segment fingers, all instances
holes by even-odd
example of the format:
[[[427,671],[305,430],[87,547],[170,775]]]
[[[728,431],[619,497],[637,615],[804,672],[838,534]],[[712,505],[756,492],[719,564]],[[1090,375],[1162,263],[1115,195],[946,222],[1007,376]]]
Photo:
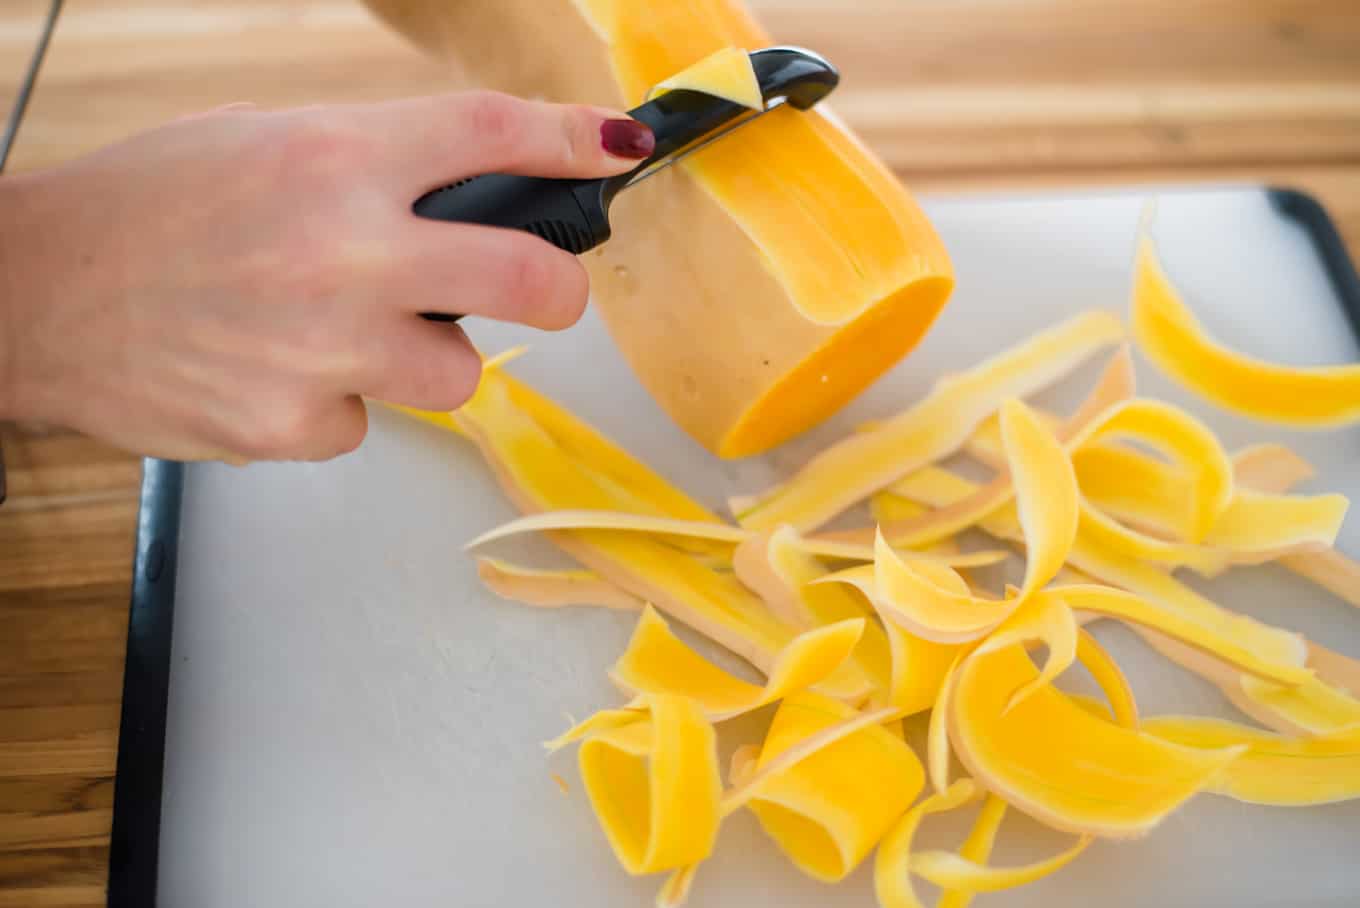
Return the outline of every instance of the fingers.
[[[584,312],[590,287],[585,269],[577,258],[530,234],[520,231],[471,225],[421,221],[413,218],[402,241],[403,265],[389,282],[386,293],[408,312],[431,311],[452,312],[523,324],[545,330],[560,330],[575,324]]]
[[[326,461],[352,452],[358,448],[366,436],[368,427],[367,409],[359,396],[349,396],[337,399],[317,409],[312,416],[312,424],[308,427],[304,438],[299,440],[294,458],[307,461]]]
[[[530,101],[495,92],[475,91],[400,101],[361,109],[366,134],[385,137],[379,152],[384,169],[408,191],[419,193],[462,177],[495,172],[566,178],[591,178],[623,173],[651,154],[656,144],[650,129],[621,113],[601,108]]]
[[[367,359],[368,366],[356,380],[366,396],[423,410],[448,411],[460,407],[475,391],[481,376],[481,358],[460,327],[443,323],[434,323],[411,316],[397,319],[394,326],[375,339],[376,348]]]

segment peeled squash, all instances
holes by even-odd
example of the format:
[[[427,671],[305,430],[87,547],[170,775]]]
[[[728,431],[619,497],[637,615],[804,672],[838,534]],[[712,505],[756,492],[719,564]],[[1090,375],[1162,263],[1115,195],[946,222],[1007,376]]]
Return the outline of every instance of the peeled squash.
[[[912,196],[855,136],[827,113],[784,108],[772,112],[619,196],[611,209],[613,239],[585,256],[596,304],[615,341],[644,386],[677,423],[704,446],[726,458],[759,453],[828,417],[911,350],[925,334],[953,290],[953,273],[946,251]],[[365,0],[378,15],[429,52],[458,61],[477,83],[518,94],[628,109],[642,102],[652,89],[697,63],[707,67],[683,79],[690,87],[705,83],[720,94],[743,89],[712,55],[728,48],[754,50],[775,44],[737,0],[455,0]]]

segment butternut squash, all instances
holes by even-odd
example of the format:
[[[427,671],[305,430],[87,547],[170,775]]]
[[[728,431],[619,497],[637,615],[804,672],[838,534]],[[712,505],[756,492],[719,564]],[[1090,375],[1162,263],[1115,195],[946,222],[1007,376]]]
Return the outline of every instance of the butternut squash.
[[[611,209],[614,239],[585,256],[596,304],[611,334],[641,382],[675,421],[704,446],[724,457],[755,455],[830,416],[912,349],[929,328],[954,288],[948,253],[912,196],[854,135],[827,112],[784,109],[770,114],[620,195]],[[653,87],[726,48],[756,49],[776,43],[735,0],[365,0],[379,16],[428,52],[458,61],[476,83],[518,94],[628,108],[643,102]],[[713,71],[690,75],[743,97],[740,82],[718,64]]]

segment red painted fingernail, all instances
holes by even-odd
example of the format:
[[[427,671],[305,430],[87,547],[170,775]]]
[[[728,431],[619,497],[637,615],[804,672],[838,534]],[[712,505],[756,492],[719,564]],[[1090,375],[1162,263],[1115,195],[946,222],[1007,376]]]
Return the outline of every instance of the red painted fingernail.
[[[633,159],[643,159],[649,157],[655,150],[655,137],[649,126],[632,119],[611,119],[603,122],[601,126],[602,146],[608,154],[618,157]]]

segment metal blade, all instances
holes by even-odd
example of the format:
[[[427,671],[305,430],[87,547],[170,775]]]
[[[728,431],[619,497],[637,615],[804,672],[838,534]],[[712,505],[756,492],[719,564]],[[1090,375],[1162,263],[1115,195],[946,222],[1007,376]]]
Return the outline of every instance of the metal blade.
[[[787,99],[781,97],[774,99],[762,110],[735,120],[701,139],[683,148],[675,154],[640,171],[625,184],[623,188],[628,188],[681,161],[687,157],[743,127],[785,104]]]

